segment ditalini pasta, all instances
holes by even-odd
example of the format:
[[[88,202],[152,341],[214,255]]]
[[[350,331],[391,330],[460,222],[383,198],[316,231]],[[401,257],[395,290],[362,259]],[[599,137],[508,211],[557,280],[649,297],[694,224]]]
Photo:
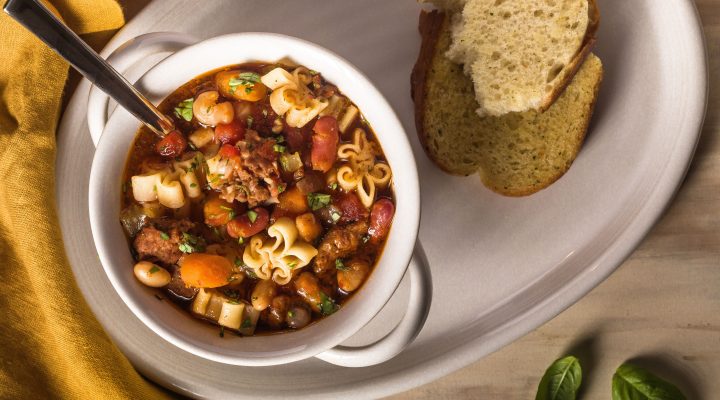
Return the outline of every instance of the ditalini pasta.
[[[131,183],[134,199],[139,202],[150,202],[157,201],[162,205],[171,209],[178,209],[184,206],[186,196],[192,199],[200,197],[202,193],[199,182],[194,170],[202,160],[201,155],[196,155],[185,161],[172,163],[172,171],[168,168],[163,170],[132,176]]]
[[[353,82],[328,83],[320,73],[301,66],[290,67],[275,63],[249,63],[222,68],[199,77],[176,90],[157,107],[172,118],[175,128],[161,139],[144,127],[138,132],[123,173],[121,222],[126,231],[137,264],[128,270],[141,283],[178,304],[199,320],[217,325],[223,338],[300,329],[341,309],[363,285],[371,274],[390,232],[395,209],[391,170],[369,123],[361,117],[361,111],[339,88]]]

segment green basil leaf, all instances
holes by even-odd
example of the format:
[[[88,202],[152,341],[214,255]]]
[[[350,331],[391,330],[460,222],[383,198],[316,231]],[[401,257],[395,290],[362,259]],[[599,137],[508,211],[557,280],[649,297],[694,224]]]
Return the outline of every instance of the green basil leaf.
[[[582,380],[582,370],[578,359],[573,356],[568,356],[557,360],[550,365],[546,371],[539,384],[536,396],[536,400],[573,400],[575,399]]]
[[[612,379],[612,400],[685,400],[686,398],[677,387],[670,383],[659,378],[648,371],[639,367],[629,364],[622,364],[616,371]]]

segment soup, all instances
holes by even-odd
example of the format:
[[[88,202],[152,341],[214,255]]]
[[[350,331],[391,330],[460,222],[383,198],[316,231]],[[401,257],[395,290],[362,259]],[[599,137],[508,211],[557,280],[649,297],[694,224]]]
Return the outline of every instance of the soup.
[[[146,128],[140,128],[130,151],[124,172],[121,220],[135,258],[134,275],[141,284],[160,289],[159,299],[169,298],[196,318],[219,325],[221,336],[227,330],[244,335],[300,329],[339,310],[369,277],[385,243],[395,211],[391,171],[372,129],[355,105],[317,71],[279,64],[245,63],[210,72],[184,84],[159,105],[160,111],[172,117],[176,128],[162,139]]]

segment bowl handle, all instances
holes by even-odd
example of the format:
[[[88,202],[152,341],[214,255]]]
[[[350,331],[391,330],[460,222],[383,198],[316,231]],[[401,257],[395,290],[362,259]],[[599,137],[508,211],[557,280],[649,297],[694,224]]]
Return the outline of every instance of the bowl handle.
[[[409,265],[410,281],[410,294],[408,308],[400,323],[386,336],[374,343],[360,347],[338,346],[315,356],[322,360],[342,367],[363,367],[375,365],[391,359],[405,349],[416,337],[423,327],[429,313],[432,297],[432,285],[431,274],[425,254],[418,240]]]
[[[163,53],[174,53],[199,41],[194,37],[183,33],[169,32],[155,32],[138,36],[124,43],[111,53],[107,60],[113,67],[122,74],[135,64],[154,54]],[[109,96],[92,84],[89,95],[87,119],[89,129],[93,143],[96,147],[106,124],[110,113],[109,106],[110,101]]]

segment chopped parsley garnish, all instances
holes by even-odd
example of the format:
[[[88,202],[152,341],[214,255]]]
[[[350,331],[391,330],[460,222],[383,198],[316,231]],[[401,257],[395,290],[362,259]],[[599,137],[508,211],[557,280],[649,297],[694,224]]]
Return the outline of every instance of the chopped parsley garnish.
[[[279,143],[283,143],[285,140],[285,138],[281,135],[279,135],[275,137],[276,142]]]
[[[307,197],[308,203],[311,209],[311,210],[315,211],[320,209],[329,205],[332,197],[328,194],[318,193],[308,193]]]
[[[247,123],[247,128],[252,128],[252,127],[254,120],[252,116],[248,116],[246,121]]]
[[[342,214],[338,211],[333,211],[331,214],[331,219],[335,222],[339,221],[342,216]]]
[[[339,257],[335,262],[336,269],[342,271],[346,271],[349,269]]]
[[[196,183],[192,183],[189,185],[192,189],[193,188],[197,187],[197,184]]]
[[[223,206],[221,204],[220,208],[223,210],[227,211],[229,215],[229,218],[232,219],[235,217],[235,213],[234,209],[230,208],[231,207]]]
[[[255,84],[260,82],[260,75],[256,73],[252,72],[242,72],[238,74],[237,78],[231,78],[229,81],[230,93],[234,94],[238,87],[239,86],[244,86],[247,94],[251,93]]]
[[[240,237],[238,239],[238,244],[243,245],[244,243],[244,238]]]
[[[292,310],[288,311],[287,314],[288,318],[293,318],[295,314]]]
[[[160,231],[160,236],[162,240],[166,241],[170,239],[170,237],[166,232]]]
[[[319,73],[318,71],[312,70],[307,71],[312,75],[318,75]]]
[[[148,272],[149,274],[153,274],[161,270],[160,269],[160,268],[156,266],[152,266]]]
[[[330,187],[332,190],[336,190],[338,186],[337,182],[333,182],[330,186]]]
[[[185,253],[189,253],[200,252],[204,250],[204,240],[188,233],[183,233],[181,242],[178,246],[179,250]]]
[[[285,184],[279,184],[278,187],[278,193],[281,193],[285,191],[286,190],[286,186],[288,185]]]
[[[255,222],[258,216],[257,212],[253,211],[254,210],[250,210],[246,212],[249,220],[250,220],[251,224]]]
[[[184,100],[178,104],[178,106],[174,108],[175,114],[178,118],[181,118],[187,121],[191,121],[193,116],[193,112],[192,110],[194,101],[193,97],[188,99]]]
[[[321,291],[320,293],[321,301],[318,305],[320,309],[321,315],[327,316],[332,314],[337,311],[339,307],[332,298],[328,297],[325,293]]]
[[[274,145],[273,146],[273,150],[278,153],[284,153],[286,149],[286,147],[282,145],[276,144]]]
[[[249,317],[247,318],[245,318],[242,323],[241,328],[245,329],[253,327],[252,326],[252,322]]]
[[[293,261],[287,264],[288,268],[293,269],[298,265],[298,262],[297,261]]]

